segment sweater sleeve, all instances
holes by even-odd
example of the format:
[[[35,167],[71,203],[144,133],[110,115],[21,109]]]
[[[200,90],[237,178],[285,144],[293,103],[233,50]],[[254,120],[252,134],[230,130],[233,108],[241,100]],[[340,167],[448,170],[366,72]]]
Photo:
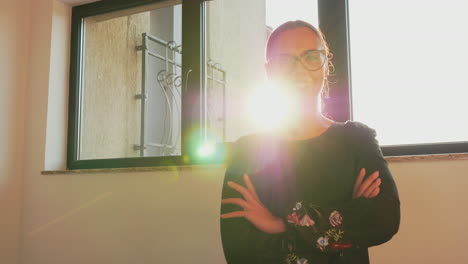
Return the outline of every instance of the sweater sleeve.
[[[224,252],[227,263],[231,264],[244,263],[279,263],[279,256],[284,250],[284,246],[283,239],[287,233],[277,234],[268,234],[259,230],[245,218],[229,218],[225,219],[221,219],[220,225],[222,242]],[[222,190],[222,199],[231,198],[243,198],[242,195],[227,185],[228,180],[239,184],[244,185],[242,178],[243,174],[251,172],[251,156],[253,155],[249,149],[251,149],[251,142],[244,137],[238,140],[235,145],[232,156],[226,170]],[[236,211],[243,210],[241,207],[234,204],[221,204],[221,214]]]
[[[400,203],[396,185],[378,144],[375,131],[361,123],[348,121],[344,126],[345,131],[350,140],[350,145],[355,155],[355,172],[356,178],[361,168],[365,168],[367,176],[378,169],[381,182],[379,195],[370,199],[364,198],[350,199],[343,203],[325,207],[316,204],[312,201],[300,201],[292,208],[284,221],[287,223],[288,229],[296,231],[300,239],[304,240],[310,247],[325,252],[331,252],[344,249],[375,246],[384,243],[392,238],[398,232],[400,220]]]

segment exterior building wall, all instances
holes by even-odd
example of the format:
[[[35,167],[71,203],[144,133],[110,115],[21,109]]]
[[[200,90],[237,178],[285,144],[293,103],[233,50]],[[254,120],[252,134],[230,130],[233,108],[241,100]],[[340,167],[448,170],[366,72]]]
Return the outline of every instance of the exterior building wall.
[[[139,142],[139,125],[140,101],[135,99],[135,95],[139,93],[141,85],[141,51],[137,51],[136,47],[142,43],[142,33],[149,31],[149,12],[114,18],[103,21],[91,18],[86,20],[85,27],[85,50],[83,76],[83,88],[81,142],[80,159],[116,158],[137,156],[138,152],[132,147]]]
[[[267,32],[265,22],[265,0],[238,0],[234,1],[226,0],[218,0],[216,1],[208,2],[207,23],[207,52],[208,58],[218,62],[227,73],[226,112],[226,141],[231,142],[236,140],[241,136],[254,132],[254,128],[248,122],[248,116],[244,109],[246,100],[251,92],[258,87],[264,85],[265,80],[264,61],[264,51],[267,38]]]

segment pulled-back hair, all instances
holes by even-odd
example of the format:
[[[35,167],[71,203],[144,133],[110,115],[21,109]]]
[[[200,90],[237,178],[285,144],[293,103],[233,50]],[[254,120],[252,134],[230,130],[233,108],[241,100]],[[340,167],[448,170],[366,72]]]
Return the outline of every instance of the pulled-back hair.
[[[301,20],[294,21],[289,21],[282,24],[274,30],[270,35],[267,42],[266,49],[266,62],[271,58],[274,44],[279,38],[283,32],[294,29],[303,27],[307,28],[317,35],[320,41],[321,46],[325,50],[327,59],[328,67],[327,75],[325,79],[325,83],[322,92],[322,97],[327,98],[329,97],[329,77],[333,75],[334,70],[334,66],[331,60],[333,55],[330,51],[328,44],[326,41],[324,36],[320,30],[316,28],[311,24]]]
[[[266,49],[266,57],[267,61],[271,56],[272,50],[274,44],[283,32],[294,29],[304,27],[309,29],[316,34],[319,39],[323,49],[326,51],[327,57],[331,58],[330,57],[330,53],[328,45],[321,31],[309,23],[301,20],[294,21],[289,21],[282,24],[273,31],[269,37],[267,42]]]

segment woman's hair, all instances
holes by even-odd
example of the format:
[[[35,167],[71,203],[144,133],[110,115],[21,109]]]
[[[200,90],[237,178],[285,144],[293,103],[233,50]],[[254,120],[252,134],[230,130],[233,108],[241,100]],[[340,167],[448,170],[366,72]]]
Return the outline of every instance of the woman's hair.
[[[295,20],[297,21],[289,21],[282,24],[274,30],[273,31],[270,35],[267,42],[266,49],[266,58],[267,60],[271,57],[272,53],[273,45],[277,40],[283,32],[294,29],[298,28],[305,27],[309,29],[317,35],[320,41],[323,48],[326,52],[328,58],[330,53],[328,45],[321,31],[310,24],[304,21],[300,20]]]
[[[330,51],[328,44],[326,41],[324,36],[320,30],[316,28],[312,25],[304,21],[300,20],[294,21],[289,21],[282,24],[273,31],[270,35],[267,41],[266,50],[266,59],[267,61],[271,58],[273,50],[273,45],[279,38],[283,32],[294,29],[304,27],[309,29],[316,34],[320,41],[322,48],[325,50],[327,59],[328,67],[328,71],[327,75],[326,82],[322,91],[324,97],[328,97],[329,83],[328,77],[333,73],[334,67],[331,61],[333,55]]]

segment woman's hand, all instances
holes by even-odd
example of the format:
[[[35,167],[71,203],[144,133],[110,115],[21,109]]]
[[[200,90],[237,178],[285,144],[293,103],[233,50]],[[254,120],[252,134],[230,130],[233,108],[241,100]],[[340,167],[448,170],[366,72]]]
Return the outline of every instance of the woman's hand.
[[[235,211],[221,215],[221,218],[225,219],[227,218],[244,217],[260,230],[266,233],[275,234],[284,232],[286,229],[284,221],[280,218],[276,217],[262,204],[248,175],[244,173],[244,181],[247,187],[247,188],[233,182],[228,182],[228,185],[232,188],[241,193],[244,199],[238,198],[231,198],[223,199],[221,203],[235,204],[243,208],[243,211]]]
[[[379,194],[380,190],[381,179],[379,177],[379,171],[376,171],[367,177],[365,181],[363,182],[366,172],[365,168],[362,168],[355,183],[352,196],[353,199],[361,197],[369,198],[373,198]]]

